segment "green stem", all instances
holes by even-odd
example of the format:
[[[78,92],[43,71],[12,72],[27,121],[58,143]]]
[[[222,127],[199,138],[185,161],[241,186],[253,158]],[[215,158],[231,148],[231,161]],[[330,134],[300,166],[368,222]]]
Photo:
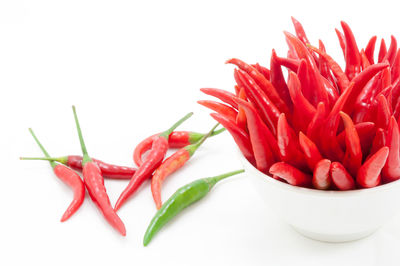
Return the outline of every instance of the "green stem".
[[[221,128],[221,129],[213,131],[211,135],[211,136],[215,136],[225,131],[226,129],[225,128]]]
[[[213,177],[205,178],[205,181],[209,184],[209,188],[211,191],[211,189],[215,184],[224,179],[231,176],[242,173],[246,170],[242,169],[240,170],[238,170],[230,172],[220,175]]]
[[[52,162],[58,162],[63,164],[67,164],[68,160],[68,156],[63,156],[65,157],[20,157],[20,160],[44,160]]]
[[[42,151],[44,155],[48,158],[51,156],[49,154],[44,147],[38,139],[32,129],[33,128],[29,128],[29,132],[30,132],[35,141],[38,145]],[[56,163],[53,161],[51,161],[49,162],[52,168],[55,168],[56,167]]]
[[[84,141],[82,134],[82,133],[77,115],[75,106],[72,106],[74,117],[79,138],[82,151],[83,155],[82,166],[84,166],[87,162],[91,162],[92,161],[88,154]]]
[[[193,115],[193,112],[190,112],[178,121],[171,127],[167,130],[159,134],[160,137],[164,137],[164,138],[168,139],[169,135],[179,126],[185,121]]]
[[[191,157],[195,152],[204,142],[208,137],[212,135],[212,134],[216,128],[217,126],[218,128],[219,123],[218,123],[206,134],[197,142],[193,144],[189,145],[183,148],[185,148],[189,153]]]

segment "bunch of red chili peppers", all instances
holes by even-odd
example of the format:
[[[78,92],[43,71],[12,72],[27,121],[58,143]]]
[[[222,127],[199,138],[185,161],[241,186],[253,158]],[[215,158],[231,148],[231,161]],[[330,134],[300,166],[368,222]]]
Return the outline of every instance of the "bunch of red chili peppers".
[[[348,24],[341,22],[342,31],[335,29],[345,60],[344,71],[339,65],[326,51],[323,42],[319,41],[318,47],[311,45],[301,24],[292,17],[296,35],[284,32],[289,49],[286,57],[279,57],[273,49],[269,68],[256,64],[248,64],[238,59],[231,59],[226,62],[235,65],[234,76],[236,84],[234,93],[212,88],[200,89],[206,94],[216,97],[224,103],[209,101],[198,102],[216,112],[210,115],[228,130],[242,153],[256,168],[278,180],[294,185],[319,189],[345,190],[374,187],[400,178],[399,132],[400,102],[400,52],[397,48],[397,41],[392,35],[389,49],[382,38],[377,59],[374,55],[377,37],[373,36],[364,48],[360,49]],[[285,79],[284,71],[288,73]]]

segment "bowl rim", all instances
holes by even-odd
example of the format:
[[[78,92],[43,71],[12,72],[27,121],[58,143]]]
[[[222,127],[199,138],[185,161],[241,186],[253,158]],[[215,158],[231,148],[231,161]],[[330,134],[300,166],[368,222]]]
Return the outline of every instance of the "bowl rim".
[[[279,181],[264,173],[260,171],[249,162],[242,154],[238,149],[239,157],[245,169],[245,171],[250,168],[252,171],[257,173],[259,177],[266,176],[265,180],[272,185],[285,190],[289,190],[296,193],[307,194],[315,196],[328,197],[350,197],[380,192],[384,191],[389,190],[395,187],[400,186],[400,179],[381,185],[371,188],[364,188],[360,189],[343,191],[325,190],[321,190],[309,188],[295,186]]]

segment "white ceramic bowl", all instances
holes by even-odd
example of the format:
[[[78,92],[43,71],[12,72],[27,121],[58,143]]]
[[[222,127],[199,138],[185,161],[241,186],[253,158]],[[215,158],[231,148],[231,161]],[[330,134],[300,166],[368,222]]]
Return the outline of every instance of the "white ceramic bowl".
[[[279,216],[301,234],[312,239],[329,242],[344,242],[351,241],[363,238],[373,233],[396,214],[400,211],[400,180],[373,188],[349,191],[324,191],[293,186],[276,180],[264,174],[251,165],[240,153],[240,157],[247,174],[264,199]]]

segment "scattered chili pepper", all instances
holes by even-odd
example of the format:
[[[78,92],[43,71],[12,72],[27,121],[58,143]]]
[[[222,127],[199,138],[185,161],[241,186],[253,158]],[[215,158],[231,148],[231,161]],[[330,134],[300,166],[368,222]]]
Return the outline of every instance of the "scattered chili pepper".
[[[144,181],[149,178],[162,162],[165,156],[168,149],[168,139],[170,134],[179,126],[185,121],[193,115],[192,111],[186,115],[178,121],[171,127],[165,131],[159,134],[153,142],[152,147],[148,155],[142,165],[140,165],[136,172],[133,176],[128,185],[121,194],[118,199],[114,207],[115,211],[119,210],[119,209],[126,200],[131,197]]]
[[[289,164],[284,162],[278,162],[274,164],[273,164],[269,170],[270,174],[278,176],[278,177],[283,179],[288,183],[295,186],[310,187],[312,182],[312,177]]]
[[[155,171],[153,176],[151,180],[151,189],[154,201],[157,209],[160,209],[162,204],[161,195],[161,186],[164,180],[170,175],[179,169],[190,159],[205,140],[209,137],[219,124],[218,122],[202,139],[200,139],[197,143],[186,146],[180,149],[166,159],[164,161]]]
[[[169,135],[168,142],[168,148],[181,148],[188,145],[195,143],[201,139],[205,135],[202,133],[186,131],[174,131]],[[142,165],[142,158],[145,153],[150,150],[152,146],[154,141],[158,138],[159,133],[151,136],[145,139],[138,144],[135,148],[133,158],[136,165],[138,166]],[[221,133],[226,130],[223,128],[213,132],[211,136],[215,136]],[[133,176],[131,174],[130,178]]]
[[[225,178],[238,174],[243,173],[245,170],[239,170],[231,172],[225,174],[213,177],[199,179],[192,182],[180,188],[165,202],[152,219],[148,227],[144,236],[143,243],[144,246],[147,246],[157,232],[166,224],[171,220],[179,213],[184,209],[207,195],[216,183],[217,183]]]
[[[121,235],[126,236],[126,230],[124,225],[122,221],[116,213],[112,207],[104,185],[104,180],[101,171],[99,167],[89,156],[85,145],[80,126],[76,112],[75,106],[72,106],[76,125],[83,155],[82,166],[83,164],[83,175],[84,183],[88,191],[91,198],[96,204],[109,224],[118,231]]]
[[[136,172],[136,168],[129,167],[109,164],[97,159],[93,158],[91,159],[97,164],[101,170],[103,177],[113,179],[131,179],[132,175]],[[22,159],[33,160],[47,160],[53,162],[58,162],[70,167],[75,170],[82,171],[82,163],[83,157],[79,155],[68,155],[70,156],[54,157],[45,157],[47,158],[39,157],[25,157]]]
[[[70,187],[71,187],[74,193],[73,200],[70,204],[67,209],[64,213],[60,221],[63,222],[67,220],[79,209],[82,204],[84,200],[85,194],[85,188],[83,183],[79,175],[70,168],[61,164],[57,164],[53,161],[49,161],[50,164],[56,176],[62,181]],[[38,139],[31,128],[29,128],[30,133],[41,150],[46,157],[50,157],[49,153],[48,153],[44,147]]]
[[[358,171],[357,178],[357,183],[362,187],[369,188],[377,186],[381,180],[381,171],[385,164],[389,153],[389,147],[383,147],[380,149],[367,160],[363,164]]]
[[[355,188],[355,183],[352,176],[348,173],[344,166],[339,162],[332,162],[330,172],[332,180],[336,187],[340,190],[350,190]]]
[[[312,182],[314,188],[322,190],[326,190],[330,188],[331,184],[331,178],[330,173],[331,161],[327,159],[322,159],[316,163],[313,173],[313,177]]]

